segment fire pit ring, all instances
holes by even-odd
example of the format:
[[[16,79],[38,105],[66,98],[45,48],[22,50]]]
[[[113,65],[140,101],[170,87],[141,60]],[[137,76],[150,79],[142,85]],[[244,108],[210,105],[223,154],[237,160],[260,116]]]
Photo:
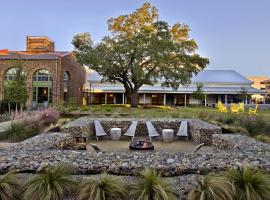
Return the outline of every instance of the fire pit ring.
[[[154,146],[151,141],[140,140],[138,141],[132,141],[129,146],[129,150],[154,150]]]

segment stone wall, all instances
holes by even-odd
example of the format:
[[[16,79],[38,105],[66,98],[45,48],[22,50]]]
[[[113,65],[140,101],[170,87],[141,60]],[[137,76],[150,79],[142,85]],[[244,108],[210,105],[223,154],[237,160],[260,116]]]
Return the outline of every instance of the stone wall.
[[[189,131],[194,143],[199,144],[203,143],[207,145],[212,145],[212,140],[213,134],[222,134],[222,128],[215,125],[210,124],[204,121],[196,119],[197,120],[190,120],[189,123]]]
[[[189,136],[193,141],[194,143],[199,144],[204,143],[207,145],[212,145],[212,134],[221,134],[222,132],[221,128],[198,119],[184,119],[188,121],[188,128]],[[146,125],[146,119],[123,119],[119,118],[115,119],[103,118],[99,118],[100,121],[105,131],[109,136],[110,132],[110,129],[114,127],[121,128],[122,132],[122,136],[126,132],[128,128],[132,121],[137,120],[138,122],[135,134],[135,137],[148,137],[148,133]],[[82,117],[65,125],[60,129],[64,132],[72,133],[77,136],[91,137],[95,137],[94,122],[95,118]],[[173,129],[176,136],[182,119],[156,119],[154,120],[150,120],[157,131],[162,136],[162,129]]]

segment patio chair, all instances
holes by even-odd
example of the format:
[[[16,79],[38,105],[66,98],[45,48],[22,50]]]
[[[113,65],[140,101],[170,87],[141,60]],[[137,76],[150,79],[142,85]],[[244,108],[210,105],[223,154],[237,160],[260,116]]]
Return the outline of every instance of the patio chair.
[[[255,114],[253,115],[257,114],[258,106],[259,106],[257,103],[255,108],[249,108],[249,110],[248,114]]]
[[[238,106],[238,112],[245,112],[245,110],[244,103],[239,103]]]
[[[181,137],[186,137],[187,142],[188,140],[188,122],[186,121],[182,121],[179,128],[178,133],[177,132],[176,136]]]
[[[151,140],[152,137],[158,137],[159,135],[155,128],[151,122],[152,121],[146,121],[147,128],[150,140]]]
[[[218,101],[217,107],[218,105],[218,111],[221,112],[228,112],[227,107],[223,105],[221,101]]]
[[[106,131],[105,133],[104,129],[101,124],[99,120],[95,120],[94,123],[96,135],[97,140],[98,142],[99,137],[107,136]]]
[[[238,115],[239,112],[238,105],[236,104],[231,104],[231,113],[237,113]]]
[[[132,138],[132,142],[134,139],[137,125],[137,121],[132,121],[132,122],[128,129],[124,135],[125,136],[133,137]]]

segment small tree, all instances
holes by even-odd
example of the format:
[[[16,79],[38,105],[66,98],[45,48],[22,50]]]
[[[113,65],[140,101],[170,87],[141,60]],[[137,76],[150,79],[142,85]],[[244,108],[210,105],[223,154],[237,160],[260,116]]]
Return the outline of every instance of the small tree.
[[[171,26],[166,22],[159,20],[157,9],[149,3],[144,3],[143,6],[130,14],[113,18],[108,21],[108,25],[111,35],[103,38],[100,43],[94,45],[92,41],[89,33],[75,35],[72,42],[77,53],[78,61],[96,71],[102,76],[104,81],[115,82],[119,82],[123,84],[126,94],[131,97],[131,107],[138,107],[138,92],[142,85],[152,85],[158,81],[163,79],[162,86],[177,89],[180,85],[184,85],[189,83],[192,76],[205,68],[210,61],[206,58],[199,57],[201,56],[195,53],[198,47],[194,39],[189,38],[189,25],[177,23]]]
[[[21,110],[21,112],[26,103],[28,98],[27,86],[26,81],[27,78],[25,73],[23,71],[23,67],[22,69],[23,63],[21,60],[17,60],[15,61],[11,61],[10,65],[11,64],[16,70],[16,73],[13,79],[14,80],[9,80],[5,81],[4,86],[4,101],[8,102],[10,108],[10,104],[15,104],[15,115],[17,115],[18,107],[19,106]]]
[[[202,100],[203,100],[205,96],[203,88],[204,85],[201,83],[197,83],[196,86],[197,88],[195,89],[197,90],[192,93],[193,98],[197,99],[198,100],[198,104],[200,105],[202,104]]]

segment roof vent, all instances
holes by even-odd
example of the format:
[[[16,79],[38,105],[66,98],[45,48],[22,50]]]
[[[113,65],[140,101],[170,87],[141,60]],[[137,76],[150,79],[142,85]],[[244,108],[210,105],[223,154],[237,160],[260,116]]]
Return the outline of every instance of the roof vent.
[[[27,36],[27,47],[26,51],[31,52],[54,52],[54,41],[50,40],[48,37],[44,36]]]

